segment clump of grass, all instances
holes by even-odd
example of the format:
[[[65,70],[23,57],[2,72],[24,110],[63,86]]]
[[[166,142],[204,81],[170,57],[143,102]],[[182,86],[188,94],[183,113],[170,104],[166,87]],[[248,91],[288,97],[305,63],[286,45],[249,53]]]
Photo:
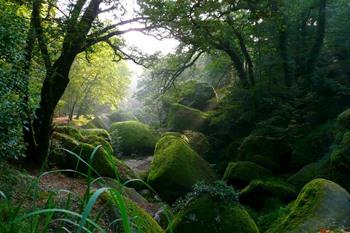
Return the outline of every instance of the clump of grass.
[[[78,171],[69,169],[55,170],[44,172],[33,181],[25,192],[31,194],[31,204],[30,208],[26,207],[25,200],[21,200],[20,202],[15,204],[2,192],[0,192],[0,197],[6,200],[0,202],[0,233],[43,233],[56,232],[60,233],[67,232],[73,233],[92,232],[99,232],[104,233],[111,232],[110,226],[102,221],[106,208],[97,208],[97,202],[104,193],[108,193],[112,199],[113,203],[117,203],[120,219],[114,219],[111,225],[115,222],[120,222],[122,232],[129,233],[134,232],[135,227],[133,225],[132,219],[129,218],[127,208],[123,192],[126,185],[132,182],[144,182],[141,180],[135,179],[123,183],[118,179],[111,180],[117,184],[112,187],[121,187],[119,190],[106,185],[106,181],[104,177],[93,177],[93,174],[98,174],[91,165],[92,160],[101,146],[97,146],[90,156],[89,161],[84,161],[79,154],[70,152],[71,155],[76,157],[80,162],[86,164],[88,169],[85,174]],[[40,181],[43,177],[53,173],[61,173],[59,172],[72,173],[82,176],[86,179],[87,186],[83,198],[68,190],[60,190],[43,194],[40,190],[39,185]],[[60,193],[67,193],[66,198],[60,202],[56,200]],[[94,184],[98,184],[100,188],[93,190]],[[115,167],[115,177],[118,177],[118,171]],[[43,195],[45,197],[43,202]]]

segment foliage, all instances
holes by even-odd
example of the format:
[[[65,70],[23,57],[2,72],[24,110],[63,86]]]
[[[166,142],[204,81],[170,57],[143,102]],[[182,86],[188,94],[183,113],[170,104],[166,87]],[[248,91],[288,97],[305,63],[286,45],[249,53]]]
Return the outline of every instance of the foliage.
[[[77,56],[72,66],[70,73],[70,81],[61,100],[63,103],[57,111],[61,113],[64,112],[67,114],[87,115],[93,113],[100,108],[99,107],[104,105],[110,108],[115,109],[120,101],[125,97],[129,83],[130,85],[129,72],[126,63],[120,62],[118,63],[113,59],[114,55],[113,50],[106,44],[100,44],[91,48],[91,53],[87,56],[82,53]]]
[[[24,147],[24,144],[22,136],[22,122],[25,116],[24,105],[21,98],[24,93],[26,83],[24,79],[22,67],[25,61],[24,56],[25,56],[24,49],[25,43],[26,21],[16,12],[20,10],[19,5],[6,1],[0,1],[0,85],[0,116],[0,157],[5,157],[18,158],[22,156]]]
[[[220,203],[224,203],[229,202],[227,203],[237,202],[239,201],[238,197],[238,193],[231,186],[227,186],[225,182],[220,180],[216,181],[212,184],[206,184],[205,182],[201,182],[197,183],[193,186],[193,191],[189,192],[185,196],[178,199],[176,201],[173,205],[174,212],[177,212],[184,208],[192,201],[198,198],[204,194],[208,195],[215,200]]]

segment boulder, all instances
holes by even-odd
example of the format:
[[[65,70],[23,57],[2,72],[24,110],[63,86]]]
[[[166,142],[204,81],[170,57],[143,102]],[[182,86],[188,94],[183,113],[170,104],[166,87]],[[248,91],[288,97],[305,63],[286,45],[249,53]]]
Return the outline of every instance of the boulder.
[[[117,122],[130,121],[137,121],[137,119],[132,113],[120,110],[113,113],[108,116],[111,122],[113,123]]]
[[[208,157],[209,154],[212,150],[212,148],[207,137],[202,133],[188,130],[187,130],[183,132],[183,135],[186,140],[192,148],[193,149],[201,156],[204,158]]]
[[[78,141],[72,138],[67,135],[55,132],[52,136],[52,143],[53,147],[50,156],[50,160],[56,164],[60,167],[64,169],[72,169],[77,170],[81,172],[86,173],[88,169],[87,165],[78,158],[80,158],[87,163],[89,163],[91,155],[97,146],[95,146]],[[94,169],[93,174],[103,176],[114,178],[120,178],[120,180],[125,181],[131,179],[137,178],[133,171],[121,161],[117,159],[106,151],[102,146],[96,152],[90,165]],[[67,149],[63,150],[62,148]],[[71,152],[65,151],[67,150]]]
[[[254,162],[274,172],[285,172],[289,167],[291,156],[291,149],[287,142],[284,139],[267,136],[259,136],[252,134],[243,140],[238,150],[238,160],[245,161],[249,161]]]
[[[207,83],[199,83],[191,81],[190,81],[180,86],[181,91],[183,92],[179,100],[179,103],[186,106],[204,111],[209,109],[217,103],[217,96],[215,91],[214,88]]]
[[[82,126],[82,128],[90,129],[91,128],[97,128],[104,129],[108,130],[111,124],[111,123],[108,117],[104,115],[102,116],[97,116],[93,119],[89,121],[86,125]]]
[[[181,138],[176,136],[169,135],[161,138],[157,143],[154,157],[148,177],[148,183],[155,189],[162,199],[169,202],[173,202],[179,197],[190,191],[195,184],[201,181],[207,182],[209,183],[215,180],[215,175],[208,163],[197,154],[189,145],[186,141]]]
[[[261,166],[255,163],[247,161],[239,161],[237,162],[230,162],[227,167],[224,174],[223,179],[224,180],[229,184],[237,188],[242,188],[249,184],[251,180],[258,179],[264,179],[272,176],[272,173],[268,170]]]
[[[214,199],[208,195],[204,195],[188,203],[175,217],[173,223],[166,232],[171,232],[170,227],[174,233],[211,233],[215,232],[226,233],[258,233],[259,231],[254,221],[243,207],[236,202],[221,202]]]
[[[346,129],[350,129],[350,109],[347,110],[340,114],[337,118],[337,122],[339,126]]]
[[[298,233],[319,232],[323,229],[328,229],[330,230],[334,227],[348,226],[350,223],[350,195],[344,188],[333,182],[323,179],[315,179],[304,186],[297,198],[295,202],[290,205],[286,213],[277,219],[267,233]]]
[[[179,104],[172,104],[170,108],[170,110],[168,114],[168,120],[167,125],[168,129],[172,130],[173,131],[178,131],[178,132],[186,130],[198,131],[202,132],[206,130],[208,126],[208,114],[199,110],[192,108]]]
[[[154,151],[155,145],[159,137],[158,133],[149,126],[145,124],[135,121],[127,121],[121,122],[113,123],[110,129],[111,134],[112,138],[112,144],[114,149],[116,153],[120,153],[122,155],[126,155],[126,156],[134,154],[139,155],[151,155]]]
[[[292,185],[282,180],[276,179],[270,179],[272,178],[264,180],[252,180],[247,187],[240,191],[239,197],[241,202],[251,207],[259,209],[265,207],[265,206],[269,199],[274,198],[272,199],[277,199],[283,202],[287,203],[295,198],[297,194],[296,188]]]
[[[329,179],[330,177],[330,170],[328,161],[324,160],[320,160],[322,161],[315,162],[307,165],[302,168],[293,175],[288,178],[287,181],[292,184],[299,190],[306,184],[312,180],[318,178],[322,178]]]
[[[82,136],[97,136],[102,138],[109,142],[111,142],[111,137],[107,130],[103,129],[99,129],[98,128],[94,129],[81,129],[80,132]]]
[[[160,226],[152,217],[150,214],[149,214],[137,204],[133,201],[126,197],[122,198],[126,213],[128,217],[130,232],[154,233],[164,233],[163,229]],[[113,193],[104,193],[102,196],[102,200],[106,202],[109,208],[109,212],[113,220],[117,219],[121,219],[121,206],[120,208],[121,203],[116,200],[118,200],[115,194]],[[124,233],[125,229],[123,227],[122,221],[112,221],[115,223],[110,226],[114,228],[114,232],[120,233]]]

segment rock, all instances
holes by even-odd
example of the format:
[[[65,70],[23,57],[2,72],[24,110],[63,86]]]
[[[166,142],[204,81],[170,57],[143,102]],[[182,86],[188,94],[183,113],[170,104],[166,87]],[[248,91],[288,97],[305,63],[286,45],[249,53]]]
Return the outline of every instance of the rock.
[[[332,227],[347,226],[350,222],[350,196],[348,192],[336,183],[323,179],[315,179],[304,186],[297,198],[295,202],[288,207],[287,213],[278,218],[273,225],[266,233],[297,233],[320,232],[321,229],[332,229]]]
[[[285,140],[278,138],[266,136],[259,136],[252,134],[244,139],[238,150],[238,159],[242,161],[249,161],[254,162],[274,172],[285,172],[289,167],[291,156],[291,150],[289,146]]]
[[[54,132],[58,132],[59,133],[64,134],[76,140],[80,141],[83,137],[79,129],[74,127],[68,126],[58,126],[54,128]]]
[[[94,128],[98,128],[108,130],[111,124],[111,123],[108,117],[104,115],[100,115],[102,116],[97,116],[81,128],[84,128],[89,129]]]
[[[182,95],[179,100],[179,103],[186,106],[204,111],[206,110],[210,110],[211,107],[217,103],[217,96],[215,91],[214,88],[207,83],[198,83],[193,81],[189,81],[181,86]]]
[[[241,202],[251,207],[256,208],[261,208],[265,207],[266,201],[272,198],[277,199],[283,202],[287,203],[292,200],[297,196],[297,192],[295,187],[288,183],[281,180],[275,179],[269,179],[263,180],[252,180],[247,187],[240,191],[239,197]]]
[[[125,196],[123,199],[123,203],[125,207],[126,213],[128,215],[129,225],[131,232],[154,233],[164,233],[163,229],[159,225],[149,214],[134,202]],[[115,194],[105,193],[102,195],[102,199],[107,203],[110,210],[111,219],[113,220],[117,219],[121,219],[120,204],[117,200]],[[111,228],[115,228],[114,232],[121,233],[125,232],[123,228],[122,221],[115,221]]]
[[[103,129],[81,129],[80,132],[82,136],[96,136],[100,137],[109,142],[111,142],[111,137],[107,130]]]
[[[127,156],[132,154],[141,155],[151,155],[154,151],[155,145],[160,136],[149,126],[139,122],[135,121],[127,121],[121,122],[113,123],[110,129],[111,134],[112,138],[112,144],[114,149],[116,153],[120,153]]]
[[[158,193],[163,200],[170,202],[174,202],[177,198],[190,191],[195,184],[201,181],[207,182],[209,183],[215,180],[215,175],[208,163],[197,154],[183,139],[176,136],[169,135],[161,138],[157,143],[154,157],[148,177],[148,182]]]
[[[345,133],[340,144],[336,146],[330,156],[330,164],[331,168],[332,180],[333,180],[348,190],[350,190],[350,151],[349,134]]]
[[[64,169],[76,169],[81,172],[86,173],[88,169],[88,166],[76,157],[79,157],[89,164],[91,155],[95,149],[95,146],[78,141],[72,138],[67,135],[55,132],[52,136],[53,140],[53,149],[50,155],[50,160],[56,163],[60,167]],[[133,171],[122,162],[110,154],[107,153],[105,149],[101,147],[96,152],[92,161],[91,166],[93,167],[95,175],[104,176],[114,178],[119,178],[124,181],[137,178]],[[59,148],[64,148],[74,153],[75,155],[71,153]]]
[[[326,155],[329,151],[330,147],[334,141],[336,134],[334,124],[335,123],[332,122],[322,125],[311,131],[306,132],[305,136],[297,140],[293,148],[291,163],[293,168],[299,169],[306,165],[316,161]]]
[[[204,158],[207,158],[209,154],[212,150],[212,148],[206,136],[202,133],[193,131],[185,130],[183,133],[183,135],[186,140],[192,148],[193,149],[201,156]]]
[[[113,123],[127,121],[137,121],[137,119],[132,113],[120,110],[113,113],[108,116],[111,122]]]
[[[259,231],[253,219],[249,215],[245,209],[237,203],[229,203],[217,201],[207,195],[205,195],[192,201],[180,211],[175,217],[171,227],[174,233],[212,233],[216,232],[225,233],[258,233]],[[166,232],[170,232],[169,228]]]
[[[202,132],[206,130],[208,126],[208,114],[196,109],[192,108],[179,104],[172,104],[170,110],[168,114],[168,119],[167,126],[169,130],[181,132],[179,131],[189,130]]]
[[[236,162],[233,162],[229,163],[225,171],[223,178],[227,183],[237,188],[242,188],[249,184],[249,182],[255,179],[264,179],[272,176],[272,173],[268,170],[261,166],[255,163],[247,161],[240,161]]]
[[[328,179],[330,178],[330,174],[329,165],[328,161],[321,160],[321,161],[316,162],[309,164],[305,166],[293,175],[289,177],[287,181],[292,184],[299,190],[306,184],[312,180],[318,178],[323,178]]]
[[[340,114],[337,118],[337,122],[339,126],[346,129],[350,129],[350,109],[347,109],[347,110]]]

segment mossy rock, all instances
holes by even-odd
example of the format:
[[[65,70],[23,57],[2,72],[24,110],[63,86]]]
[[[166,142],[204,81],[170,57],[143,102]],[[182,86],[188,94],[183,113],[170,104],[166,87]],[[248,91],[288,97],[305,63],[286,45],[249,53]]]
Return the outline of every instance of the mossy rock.
[[[198,109],[203,111],[208,110],[214,105],[214,107],[216,102],[217,104],[217,96],[215,91],[214,88],[207,83],[200,83],[192,81],[189,81],[180,86],[180,88],[182,92],[181,97],[180,97],[178,102],[183,105],[193,108]]]
[[[285,172],[289,167],[291,156],[291,149],[286,140],[278,138],[266,136],[259,136],[252,134],[243,140],[238,150],[238,160],[245,161],[249,161],[254,162],[274,172]]]
[[[123,200],[126,212],[128,216],[129,224],[132,232],[153,233],[164,233],[164,231],[156,221],[143,209],[134,202],[128,198],[124,196]],[[105,193],[102,195],[102,199],[107,203],[110,210],[110,213],[113,220],[121,218],[120,209],[120,205],[116,200],[115,194]],[[125,232],[122,225],[121,221],[116,221],[112,226],[117,233],[123,233]]]
[[[157,143],[154,157],[148,177],[148,182],[158,193],[162,199],[169,202],[173,202],[179,197],[190,191],[195,184],[201,181],[212,183],[215,179],[215,175],[208,163],[193,150],[186,141],[181,138],[176,136],[169,135],[161,138]]]
[[[169,130],[176,131],[192,130],[193,131],[205,132],[208,126],[209,121],[208,120],[208,114],[199,110],[192,108],[179,104],[172,104],[170,110],[168,114],[168,118],[167,127]]]
[[[92,145],[80,142],[64,134],[54,132],[52,136],[53,140],[53,147],[50,156],[50,161],[62,168],[76,169],[81,172],[86,173],[89,167],[82,162],[78,158],[67,151],[63,150],[62,148],[70,151],[74,153],[82,159],[87,162],[89,162],[91,154],[92,154],[96,147]],[[97,175],[115,178],[119,178],[123,181],[131,179],[138,178],[131,169],[121,161],[117,159],[111,154],[109,154],[102,146],[97,150],[91,165],[96,171]]]
[[[113,113],[108,116],[111,122],[113,123],[127,121],[137,121],[137,119],[132,113],[120,110]]]
[[[340,144],[335,148],[331,154],[330,159],[330,160],[332,179],[333,180],[348,190],[350,190],[350,144],[348,140],[347,134],[345,134]]]
[[[321,160],[321,161],[316,162],[309,164],[305,166],[293,175],[289,177],[287,181],[292,184],[299,190],[306,184],[312,180],[318,178],[322,178],[329,179],[330,177],[330,170],[328,161]]]
[[[207,158],[212,151],[212,148],[207,137],[203,133],[199,132],[191,131],[187,130],[183,132],[183,135],[186,140],[192,148],[193,149],[201,156],[204,158]]]
[[[159,138],[158,133],[149,126],[145,124],[135,121],[127,121],[121,122],[113,123],[110,129],[111,134],[112,138],[112,144],[115,151],[124,155],[130,155],[134,154],[139,155],[146,155],[153,154],[156,143]]]
[[[90,136],[86,136],[80,141],[94,146],[96,146],[94,147],[101,145],[103,149],[105,149],[108,154],[113,155],[114,153],[113,149],[110,143],[103,138],[98,136],[92,135]]]
[[[278,199],[282,201],[287,203],[292,200],[297,196],[297,192],[296,188],[292,185],[282,180],[277,179],[273,179],[269,179],[261,180],[252,180],[247,187],[240,191],[239,197],[241,202],[251,207],[259,209],[260,208],[266,207],[267,201],[271,198]]]
[[[103,119],[99,116],[96,116],[95,118],[89,121],[86,125],[82,126],[82,128],[89,129],[99,128],[100,129],[104,129],[108,130],[110,126],[111,122],[110,123],[109,118],[107,119]],[[103,117],[103,118],[107,118],[108,117]]]
[[[217,201],[208,195],[204,195],[192,201],[180,211],[175,217],[171,228],[174,233],[211,233],[215,232],[226,233],[258,233],[259,231],[254,221],[243,207],[237,203],[229,203]],[[166,232],[171,232],[169,228]]]
[[[247,161],[239,161],[237,162],[230,162],[227,167],[224,174],[223,179],[229,184],[237,188],[242,188],[249,184],[249,182],[255,179],[264,179],[272,176],[271,172],[265,168],[255,163]]]
[[[54,128],[54,132],[58,132],[59,133],[64,134],[76,140],[80,141],[83,137],[80,130],[77,128],[70,126],[58,126]]]
[[[350,109],[347,109],[347,110],[340,114],[337,118],[337,122],[339,126],[346,129],[350,129]]]
[[[102,138],[109,142],[111,142],[111,137],[107,130],[103,129],[81,129],[80,132],[82,136],[97,136]]]
[[[297,198],[295,202],[290,205],[286,214],[282,215],[279,219],[277,219],[267,233],[299,233],[318,232],[322,229],[333,229],[333,227],[337,228],[340,226],[347,226],[350,222],[349,215],[350,217],[350,195],[346,190],[334,182],[323,179],[315,179],[304,186]]]
[[[331,122],[320,126],[310,132],[307,132],[305,136],[296,141],[295,145],[293,146],[293,150],[291,162],[293,168],[299,169],[306,165],[316,161],[326,155],[329,151],[330,146],[332,145],[336,136],[336,132],[333,121]]]

